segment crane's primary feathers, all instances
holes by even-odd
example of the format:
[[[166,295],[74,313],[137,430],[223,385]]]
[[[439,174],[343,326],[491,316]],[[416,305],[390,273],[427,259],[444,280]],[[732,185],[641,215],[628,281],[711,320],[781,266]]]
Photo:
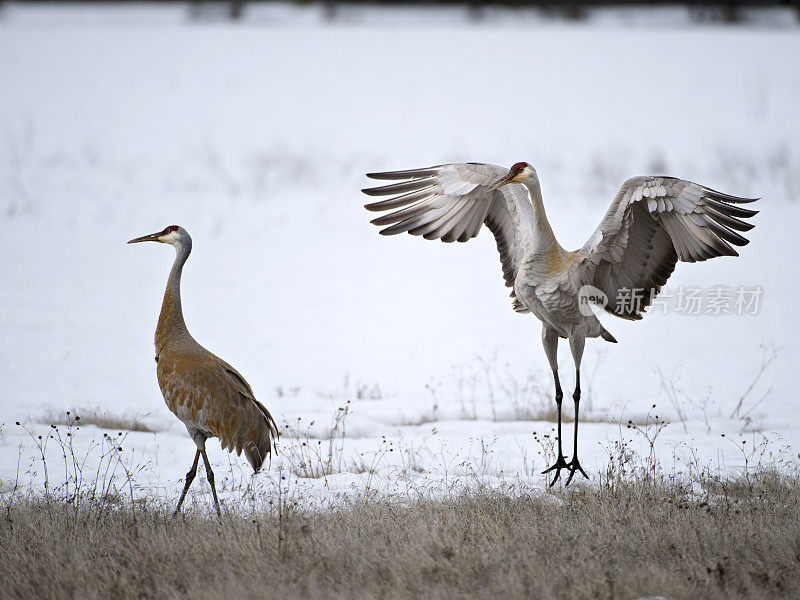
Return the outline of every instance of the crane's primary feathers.
[[[514,310],[533,313],[543,322],[542,341],[554,375],[559,421],[559,457],[549,470],[556,470],[554,484],[562,468],[569,468],[568,484],[576,470],[585,475],[577,459],[577,415],[580,396],[579,367],[586,337],[601,337],[612,342],[617,342],[592,312],[582,311],[579,305],[583,289],[600,290],[605,299],[604,310],[629,321],[640,319],[675,268],[676,261],[697,262],[720,256],[739,256],[733,247],[749,243],[741,234],[754,226],[744,220],[758,213],[735,205],[754,201],[717,192],[709,188],[673,177],[651,176],[635,177],[625,181],[596,230],[580,250],[568,251],[559,245],[546,217],[537,171],[522,161],[509,170],[495,165],[476,163],[445,164],[421,169],[367,174],[372,179],[397,182],[362,190],[366,195],[390,198],[364,205],[368,210],[384,213],[371,221],[382,228],[381,234],[392,235],[404,232],[446,242],[464,242],[476,236],[485,223],[496,239],[506,285],[511,288]],[[557,369],[556,351],[558,338],[568,338],[576,367],[575,418],[575,454],[568,465],[561,452],[561,390]]]
[[[476,236],[485,222],[496,239],[506,286],[513,287],[519,265],[532,236],[532,208],[524,188],[517,186],[496,189],[492,187],[508,170],[494,165],[468,163],[444,165],[417,170],[367,174],[372,179],[390,179],[413,178],[410,182],[365,189],[364,193],[371,196],[401,195],[364,206],[371,211],[382,211],[400,209],[373,219],[371,223],[382,226],[390,225],[379,232],[385,236],[406,232],[430,239],[440,239],[445,242],[464,242]],[[529,312],[516,298],[512,290],[515,311]]]
[[[640,319],[644,310],[652,301],[673,271],[677,261],[691,262],[702,261],[719,256],[739,256],[731,244],[744,247],[749,241],[738,233],[749,231],[754,225],[739,219],[754,216],[758,212],[731,205],[756,200],[730,196],[690,182],[674,178],[641,176],[629,179],[624,183],[598,227],[580,251],[586,255],[585,280],[604,292],[609,300],[605,308],[609,313],[628,319]],[[622,288],[643,290],[641,303],[617,302]]]

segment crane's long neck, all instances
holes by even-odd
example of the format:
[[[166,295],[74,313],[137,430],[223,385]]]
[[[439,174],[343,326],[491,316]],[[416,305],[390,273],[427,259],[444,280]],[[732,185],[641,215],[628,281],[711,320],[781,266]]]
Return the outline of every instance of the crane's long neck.
[[[191,242],[176,246],[176,256],[168,280],[163,300],[155,336],[156,349],[161,349],[168,341],[177,341],[191,338],[185,323],[182,311],[180,285],[183,267],[191,251]]]
[[[560,248],[546,215],[542,197],[541,188],[537,179],[527,179],[523,183],[528,190],[532,206],[533,222],[533,234],[532,247],[535,252],[547,252]]]

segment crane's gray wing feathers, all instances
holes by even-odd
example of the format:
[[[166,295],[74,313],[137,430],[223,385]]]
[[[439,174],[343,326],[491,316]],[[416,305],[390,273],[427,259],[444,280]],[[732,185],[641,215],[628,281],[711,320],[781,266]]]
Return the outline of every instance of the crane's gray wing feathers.
[[[491,186],[508,173],[508,169],[494,165],[478,163],[458,163],[411,170],[367,174],[371,179],[401,181],[397,183],[361,190],[369,196],[393,196],[388,199],[364,205],[370,211],[391,211],[372,220],[373,224],[386,227],[379,232],[388,236],[405,232],[429,239],[439,239],[445,242],[464,242],[478,235],[482,225],[486,224],[494,236],[500,256],[506,286],[513,287],[519,264],[532,239],[532,206],[523,186],[509,185],[494,190]],[[519,312],[529,312],[517,299],[512,289],[513,307]]]
[[[757,200],[727,195],[694,183],[670,177],[640,176],[629,179],[624,183],[597,229],[580,251],[588,257],[583,266],[582,281],[601,289],[608,298],[607,311],[623,318],[637,321],[670,276],[678,260],[689,262],[703,261],[718,256],[739,256],[731,245],[743,246],[749,241],[738,233],[748,231],[755,226],[740,219],[754,216],[758,212],[731,205]],[[624,299],[626,294],[636,293],[637,302]]]

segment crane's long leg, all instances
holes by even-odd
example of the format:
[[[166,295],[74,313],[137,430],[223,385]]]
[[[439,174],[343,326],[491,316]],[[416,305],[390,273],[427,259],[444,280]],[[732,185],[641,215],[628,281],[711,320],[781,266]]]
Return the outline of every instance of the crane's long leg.
[[[561,414],[563,394],[558,374],[557,355],[558,335],[556,331],[546,326],[543,326],[542,335],[542,340],[543,346],[553,373],[555,388],[555,399],[557,410],[558,456],[555,463],[542,472],[544,474],[556,470],[555,476],[550,484],[551,488],[559,478],[561,469],[568,466],[562,451],[562,441]]]
[[[173,516],[177,515],[183,503],[189,488],[192,482],[196,475],[197,468],[200,455],[200,450],[198,449],[195,456],[192,466],[189,472],[187,473],[186,478],[185,486],[181,495],[178,505],[173,514]]]
[[[215,487],[214,478],[214,474],[211,468],[211,466],[205,450],[202,450],[201,452],[204,462],[207,478],[212,490],[212,493],[216,511],[221,518],[221,512]]]
[[[580,471],[588,480],[588,476],[580,465],[578,458],[578,432],[579,408],[581,392],[580,387],[580,365],[585,342],[585,338],[576,336],[569,339],[571,352],[575,363],[576,373],[576,385],[573,397],[575,409],[574,444],[573,458],[567,466],[570,473],[565,483],[565,487],[569,485],[576,471]]]

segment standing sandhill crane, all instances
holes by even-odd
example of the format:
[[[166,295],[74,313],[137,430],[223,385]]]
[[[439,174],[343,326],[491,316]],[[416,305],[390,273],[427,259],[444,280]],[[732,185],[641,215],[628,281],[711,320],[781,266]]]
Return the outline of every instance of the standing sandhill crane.
[[[514,311],[533,314],[543,323],[542,343],[553,374],[558,418],[558,458],[543,473],[555,472],[551,487],[559,478],[561,469],[568,469],[567,486],[577,470],[588,478],[578,459],[577,442],[580,395],[580,365],[586,338],[601,337],[608,342],[617,343],[586,303],[595,301],[611,314],[629,320],[638,320],[672,273],[677,261],[696,262],[723,255],[739,256],[731,245],[743,246],[749,242],[735,231],[749,231],[754,226],[739,219],[754,216],[758,212],[730,205],[755,201],[723,194],[697,184],[671,177],[641,176],[625,181],[595,232],[580,250],[567,251],[558,244],[545,213],[537,172],[524,161],[513,165],[510,171],[495,165],[474,163],[448,164],[421,169],[367,174],[374,180],[402,180],[398,183],[362,190],[367,196],[394,196],[365,206],[370,211],[394,211],[374,219],[371,223],[387,227],[379,232],[387,236],[404,232],[446,242],[464,242],[477,235],[485,222],[496,239],[506,285],[510,288]],[[562,392],[557,367],[557,346],[559,337],[568,340],[576,371],[574,449],[572,460],[568,464],[562,452],[561,419]]]
[[[199,459],[202,455],[216,510],[221,515],[213,474],[205,448],[205,442],[210,437],[218,437],[224,450],[243,452],[256,473],[260,469],[267,455],[271,453],[278,432],[275,422],[267,409],[255,399],[252,389],[239,372],[227,363],[201,346],[189,333],[184,320],[181,303],[180,284],[183,267],[191,251],[192,241],[187,231],[181,227],[172,225],[162,231],[130,240],[128,244],[149,241],[170,244],[176,248],[176,257],[169,276],[155,335],[157,375],[159,385],[167,406],[185,425],[197,448],[196,454],[175,512],[179,512],[188,490],[196,474]]]

